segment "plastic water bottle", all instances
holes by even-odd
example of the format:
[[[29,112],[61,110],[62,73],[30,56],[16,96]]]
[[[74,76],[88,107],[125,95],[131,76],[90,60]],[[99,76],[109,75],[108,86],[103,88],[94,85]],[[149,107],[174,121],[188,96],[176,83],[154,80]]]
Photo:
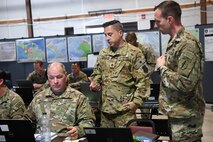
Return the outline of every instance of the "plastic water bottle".
[[[50,133],[49,122],[49,118],[47,114],[48,113],[43,113],[41,120],[41,129],[42,141],[40,142],[51,142],[51,133],[50,135],[51,131]]]

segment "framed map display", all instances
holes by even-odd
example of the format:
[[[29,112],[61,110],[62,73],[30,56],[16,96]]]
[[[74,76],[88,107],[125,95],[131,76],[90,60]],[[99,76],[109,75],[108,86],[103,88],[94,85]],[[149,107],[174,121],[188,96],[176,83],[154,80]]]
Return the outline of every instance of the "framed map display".
[[[46,41],[46,45],[47,61],[48,63],[56,61],[61,62],[68,62],[67,48],[67,44],[66,40],[67,41],[66,37],[57,37],[53,38],[47,38]]]
[[[1,54],[0,58],[0,62],[9,61],[16,61],[16,51],[15,42],[0,42],[0,56]]]
[[[97,53],[102,49],[108,46],[109,46],[108,42],[107,42],[104,34],[96,34],[92,35],[92,43],[93,47],[92,45],[93,51],[93,53]]]
[[[16,40],[16,44],[17,58],[17,62],[35,62],[33,61],[38,60],[45,61],[45,49],[44,38],[34,38],[30,39],[22,39]]]
[[[157,31],[142,31],[140,32],[136,32],[137,38],[138,40],[137,41],[142,44],[152,49],[155,56],[156,55],[157,57],[160,56],[160,33]]]
[[[70,62],[81,61],[87,61],[87,55],[90,54],[91,54],[91,36],[89,35],[85,35],[83,36],[74,36],[68,37],[68,52],[69,60]]]

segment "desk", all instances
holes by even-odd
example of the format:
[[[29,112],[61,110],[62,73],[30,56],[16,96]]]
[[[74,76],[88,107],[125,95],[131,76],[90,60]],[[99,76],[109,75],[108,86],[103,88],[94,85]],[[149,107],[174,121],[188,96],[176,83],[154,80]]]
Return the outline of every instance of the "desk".
[[[65,137],[56,137],[56,138],[51,141],[53,142],[63,142],[64,138]],[[156,140],[156,142],[175,142],[171,140],[166,141],[162,140]],[[78,141],[81,142],[88,142],[86,139],[82,141]]]
[[[54,142],[63,142],[65,137],[59,136],[55,138],[51,141]],[[86,139],[85,140],[81,140],[78,142],[88,142]]]

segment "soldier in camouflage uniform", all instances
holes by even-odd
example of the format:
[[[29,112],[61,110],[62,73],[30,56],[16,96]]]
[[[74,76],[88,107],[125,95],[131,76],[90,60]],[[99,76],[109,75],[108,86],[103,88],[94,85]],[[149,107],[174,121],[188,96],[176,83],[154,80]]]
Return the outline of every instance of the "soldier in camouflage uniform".
[[[145,81],[145,76],[142,69],[144,65],[144,58],[142,52],[137,48],[126,42],[123,38],[123,28],[121,23],[117,20],[113,20],[103,24],[105,36],[110,46],[103,49],[100,52],[92,74],[90,79],[91,83],[90,85],[91,89],[99,91],[102,87],[102,98],[100,103],[101,117],[101,127],[125,127],[127,122],[132,119],[136,117],[135,111],[144,101],[148,96],[144,93],[146,92]]]
[[[83,83],[88,81],[88,78],[86,74],[80,70],[80,64],[78,63],[73,63],[72,62],[71,67],[72,72],[67,76],[69,85],[73,88],[77,89],[78,91],[80,88],[80,83]]]
[[[156,61],[156,56],[155,56],[150,48],[137,42],[137,37],[135,33],[133,32],[128,32],[125,39],[126,39],[127,42],[134,46],[139,48],[142,52],[145,58],[145,63],[147,68],[144,68],[144,69],[146,72],[147,77],[146,78],[146,87],[147,91],[146,92],[147,96],[150,96],[151,92],[150,87],[150,85],[152,82],[150,77],[153,72],[154,72]],[[148,109],[141,109],[141,117],[145,119],[150,119],[151,115],[150,117],[150,111],[152,110]]]
[[[205,110],[205,103],[203,93],[202,83],[203,71],[203,67],[204,59],[203,50],[200,44],[195,37],[188,33],[182,25],[181,22],[181,12],[180,5],[173,1],[164,1],[154,8],[155,23],[160,32],[164,34],[169,34],[171,37],[168,44],[165,55],[161,56],[157,60],[156,68],[158,68],[160,72],[161,80],[161,87],[159,99],[159,108],[162,113],[168,115],[169,122],[171,129],[172,135],[172,139],[176,141],[191,142],[200,142],[202,135],[202,127]]]
[[[27,111],[25,114],[25,118],[29,119],[33,122],[37,124],[37,128],[40,129],[40,119],[43,113],[46,112],[50,118],[50,128],[51,132],[57,132],[63,128],[67,128],[67,131],[61,134],[65,136],[68,134],[72,139],[76,139],[84,135],[83,127],[93,127],[95,124],[95,117],[90,105],[87,100],[85,96],[80,92],[68,86],[67,85],[67,77],[64,65],[58,62],[54,62],[48,66],[48,79],[50,87],[37,94],[34,98],[29,106]]]
[[[43,66],[43,62],[39,60],[37,60],[36,62],[35,60],[34,67],[34,71],[29,74],[27,78],[27,80],[31,80],[33,83],[33,85],[34,89],[38,89],[42,87],[43,84],[47,81],[46,72],[46,71]]]
[[[23,118],[23,114],[25,110],[25,105],[21,97],[17,94],[11,90],[9,90],[5,84],[6,73],[2,70],[0,70],[0,119],[21,119]]]

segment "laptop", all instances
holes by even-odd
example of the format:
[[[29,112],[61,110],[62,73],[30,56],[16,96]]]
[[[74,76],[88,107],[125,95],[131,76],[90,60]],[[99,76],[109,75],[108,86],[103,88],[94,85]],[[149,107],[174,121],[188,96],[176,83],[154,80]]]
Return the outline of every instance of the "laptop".
[[[90,82],[85,82],[87,83],[81,83],[80,86],[80,91],[87,97],[90,104],[98,104],[100,100],[102,92],[100,91],[102,90],[98,91],[92,91],[89,86],[90,84]]]
[[[132,133],[130,128],[108,128],[92,127],[85,127],[84,130],[86,137],[88,142],[134,142],[133,139]]]
[[[25,88],[33,88],[33,84],[31,80],[19,79],[21,80],[16,80],[16,82],[19,88],[22,88],[20,87]]]
[[[0,142],[36,142],[35,139],[34,134],[34,130],[32,125],[30,121],[28,120],[14,120],[10,119],[12,120],[0,120]]]
[[[156,134],[146,132],[142,131],[138,131],[133,134],[136,138],[138,140],[153,140],[151,141],[157,140],[160,136]]]

